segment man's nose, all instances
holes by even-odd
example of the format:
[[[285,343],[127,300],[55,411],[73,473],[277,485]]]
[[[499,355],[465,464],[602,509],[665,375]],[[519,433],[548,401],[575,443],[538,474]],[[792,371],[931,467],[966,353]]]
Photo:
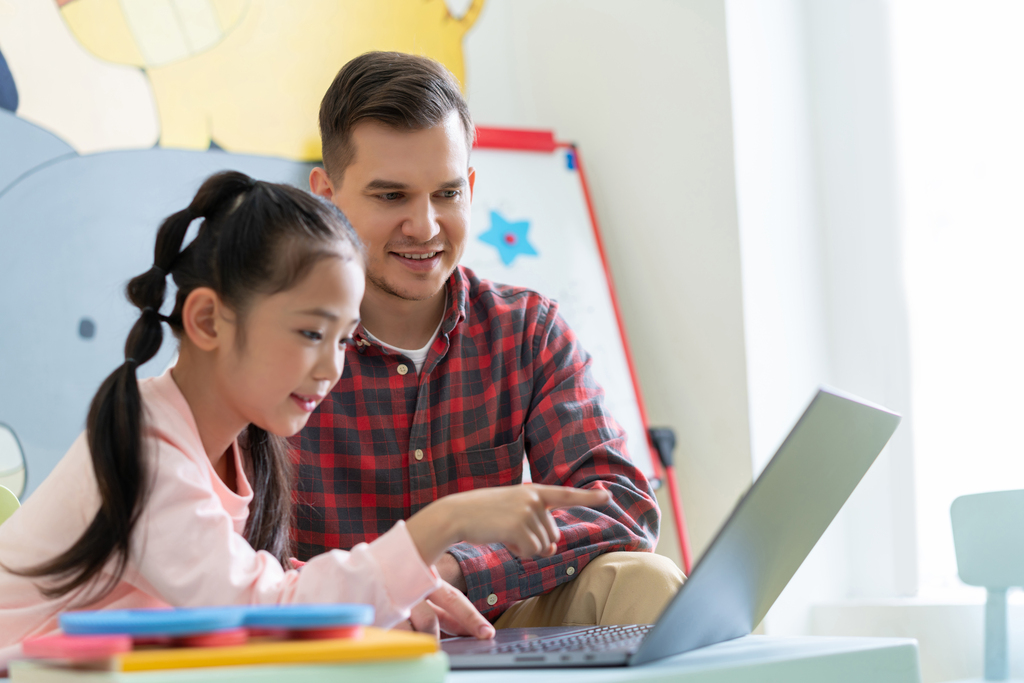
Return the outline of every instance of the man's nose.
[[[438,215],[428,195],[418,198],[410,204],[410,212],[402,227],[404,234],[420,242],[427,242],[440,232],[440,227],[438,221]]]

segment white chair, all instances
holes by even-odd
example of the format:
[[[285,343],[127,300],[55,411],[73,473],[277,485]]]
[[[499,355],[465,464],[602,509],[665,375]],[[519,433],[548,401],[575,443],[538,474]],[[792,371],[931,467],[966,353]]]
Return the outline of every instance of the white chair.
[[[1024,489],[960,496],[951,505],[951,519],[959,577],[968,585],[981,586],[987,588],[987,599],[985,608],[984,669],[984,681],[1007,681],[1009,674],[1009,648],[1007,622],[1007,592],[1009,588],[1024,586]]]

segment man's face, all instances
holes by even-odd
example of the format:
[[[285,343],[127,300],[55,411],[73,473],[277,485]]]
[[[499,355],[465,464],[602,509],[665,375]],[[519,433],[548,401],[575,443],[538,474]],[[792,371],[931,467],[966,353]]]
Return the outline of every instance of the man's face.
[[[444,123],[427,129],[412,131],[397,130],[373,121],[362,122],[353,129],[354,160],[345,170],[339,186],[331,187],[329,199],[345,213],[367,247],[367,279],[370,287],[404,300],[427,300],[438,294],[461,258],[467,238],[475,173],[468,165],[468,152],[465,133],[459,115],[453,111]],[[315,193],[328,195],[311,183]]]

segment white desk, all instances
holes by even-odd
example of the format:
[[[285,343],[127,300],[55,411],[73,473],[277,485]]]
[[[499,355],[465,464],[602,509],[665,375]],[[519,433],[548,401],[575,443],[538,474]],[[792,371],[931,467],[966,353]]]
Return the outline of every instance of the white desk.
[[[446,683],[616,683],[620,681],[712,683],[920,683],[917,641],[910,639],[882,638],[784,637],[748,636],[638,667],[480,671],[451,671],[446,679]]]
[[[651,683],[921,683],[916,640],[884,638],[836,638],[814,637],[785,638],[758,636],[749,636],[638,667],[567,669],[472,670],[448,672],[445,683],[611,683],[640,681]],[[141,679],[148,674],[136,674]],[[394,678],[384,677],[392,683]]]

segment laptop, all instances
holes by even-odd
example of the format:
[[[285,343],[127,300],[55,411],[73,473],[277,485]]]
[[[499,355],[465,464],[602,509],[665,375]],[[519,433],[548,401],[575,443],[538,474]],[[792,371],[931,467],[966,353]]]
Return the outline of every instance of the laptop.
[[[490,641],[454,637],[441,642],[453,669],[604,666],[638,665],[747,635],[758,625],[896,430],[900,416],[884,408],[832,389],[820,389],[757,480],[745,493],[674,598],[653,625],[503,629]]]

